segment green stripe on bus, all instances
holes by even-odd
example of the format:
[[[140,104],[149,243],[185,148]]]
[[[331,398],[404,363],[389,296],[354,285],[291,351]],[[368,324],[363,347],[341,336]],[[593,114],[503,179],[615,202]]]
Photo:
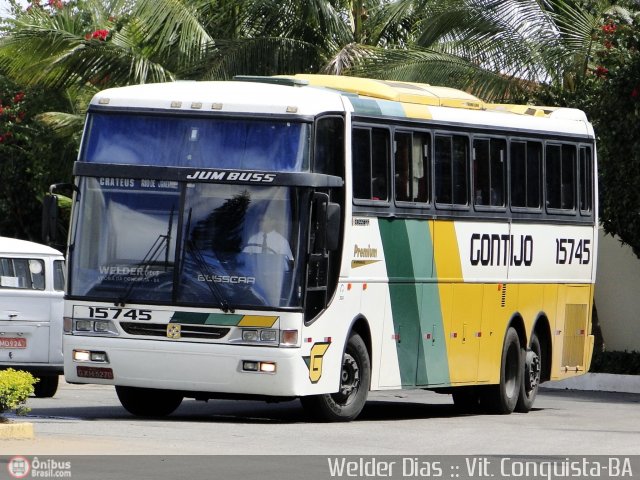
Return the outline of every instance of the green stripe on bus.
[[[449,383],[449,375],[446,346],[438,288],[434,280],[433,244],[428,222],[420,220],[395,220],[378,219],[389,280],[389,287],[394,327],[398,340],[396,345],[402,385],[441,385]]]

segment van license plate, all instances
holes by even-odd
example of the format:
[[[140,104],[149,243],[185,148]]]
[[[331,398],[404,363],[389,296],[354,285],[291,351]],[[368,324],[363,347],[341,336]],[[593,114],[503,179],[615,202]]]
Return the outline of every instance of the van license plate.
[[[0,337],[0,348],[5,349],[23,349],[27,348],[27,338],[11,338],[13,337],[4,338]]]

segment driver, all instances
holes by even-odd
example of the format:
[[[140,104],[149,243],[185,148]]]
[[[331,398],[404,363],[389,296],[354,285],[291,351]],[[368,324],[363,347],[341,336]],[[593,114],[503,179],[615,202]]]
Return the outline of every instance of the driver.
[[[263,218],[261,226],[261,230],[250,237],[243,251],[249,253],[262,253],[284,255],[287,261],[293,261],[293,254],[291,250],[290,243],[280,231],[284,229],[280,228],[279,222],[272,216],[268,215]]]

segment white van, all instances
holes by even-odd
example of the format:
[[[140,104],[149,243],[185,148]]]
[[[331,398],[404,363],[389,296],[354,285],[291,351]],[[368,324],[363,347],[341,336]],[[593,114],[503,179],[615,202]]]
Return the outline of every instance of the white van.
[[[31,242],[4,237],[0,237],[0,369],[11,368],[28,371],[40,379],[35,385],[35,397],[52,397],[57,391],[59,376],[63,371],[62,345],[64,280],[64,258],[60,252],[47,246]]]

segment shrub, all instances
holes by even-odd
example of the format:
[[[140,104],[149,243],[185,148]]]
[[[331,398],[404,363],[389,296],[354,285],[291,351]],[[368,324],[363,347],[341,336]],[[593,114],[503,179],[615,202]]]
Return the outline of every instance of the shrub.
[[[640,352],[616,351],[604,351],[600,352],[596,351],[593,356],[590,372],[597,373],[625,374],[630,375],[640,375]]]
[[[30,373],[9,368],[5,370],[0,371],[0,414],[12,410],[19,414],[26,414],[29,410],[26,406],[26,401],[28,397],[34,393],[34,385],[37,381]]]

